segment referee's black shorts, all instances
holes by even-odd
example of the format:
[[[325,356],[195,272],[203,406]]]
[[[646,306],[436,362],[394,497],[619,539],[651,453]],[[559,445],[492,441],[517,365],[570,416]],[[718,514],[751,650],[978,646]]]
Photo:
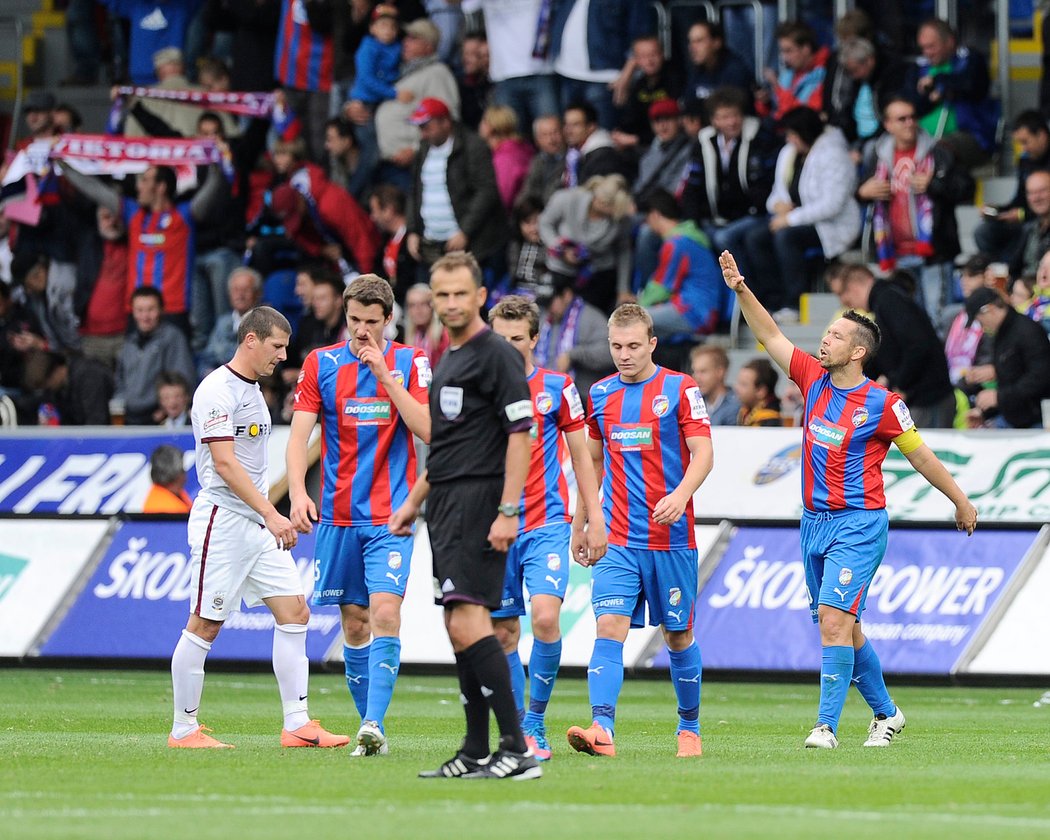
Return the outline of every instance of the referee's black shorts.
[[[443,607],[458,602],[481,604],[492,610],[499,608],[504,581],[507,554],[493,550],[487,539],[490,528],[498,513],[504,481],[502,477],[492,478],[471,478],[432,485],[427,503],[427,523],[432,552],[435,602]]]

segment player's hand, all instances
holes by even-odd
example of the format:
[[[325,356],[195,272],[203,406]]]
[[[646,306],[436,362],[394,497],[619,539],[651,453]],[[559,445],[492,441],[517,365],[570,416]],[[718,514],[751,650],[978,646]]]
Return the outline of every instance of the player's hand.
[[[586,550],[591,565],[596,564],[607,552],[608,544],[607,531],[605,525],[604,518],[600,518],[596,521],[593,521],[588,524],[586,535]]]
[[[366,338],[361,347],[359,358],[371,371],[379,383],[387,388],[394,382],[381,349],[370,332],[366,334]]]
[[[388,520],[388,530],[393,534],[399,536],[411,536],[413,526],[419,512],[418,508],[410,502],[406,502],[393,513]]]
[[[687,506],[688,498],[682,500],[678,494],[673,492],[658,501],[653,510],[652,518],[658,525],[672,525],[680,520]]]
[[[594,564],[589,557],[589,553],[587,547],[587,536],[584,528],[579,528],[573,527],[571,532],[570,545],[570,555],[574,561],[584,567],[588,567]]]
[[[518,516],[511,517],[499,514],[493,522],[487,537],[489,543],[497,552],[506,553],[517,537],[519,522]]]
[[[734,257],[728,250],[724,250],[719,257],[719,262],[726,285],[735,292],[740,291],[744,286],[744,278],[740,273]]]
[[[956,507],[955,518],[957,529],[961,531],[966,531],[968,536],[972,535],[977,526],[977,520],[978,514],[977,510],[973,504],[967,500]]]
[[[278,549],[289,549],[297,544],[298,538],[298,533],[290,520],[275,510],[264,518],[266,528],[275,538]]]
[[[315,503],[309,496],[305,494],[301,497],[291,496],[290,517],[291,522],[298,532],[307,534],[312,532],[312,523],[318,521],[318,515]]]

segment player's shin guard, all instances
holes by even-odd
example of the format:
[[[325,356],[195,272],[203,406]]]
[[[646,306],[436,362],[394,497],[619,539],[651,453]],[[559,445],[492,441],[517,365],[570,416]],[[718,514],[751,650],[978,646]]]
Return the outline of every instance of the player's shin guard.
[[[817,723],[829,725],[833,732],[837,732],[837,727],[847,695],[854,668],[854,650],[851,644],[844,646],[823,646],[820,700]]]
[[[275,624],[272,655],[273,669],[278,682],[284,717],[284,729],[291,732],[310,722],[307,699],[309,675],[309,664],[306,652],[306,641],[307,625]]]
[[[890,718],[896,711],[896,707],[889,695],[885,683],[880,660],[869,640],[865,640],[864,645],[854,653],[853,680],[862,696],[872,709],[874,715],[885,715]]]
[[[367,705],[363,719],[376,722],[383,731],[383,721],[391,700],[400,663],[401,641],[396,637],[376,637],[372,642],[370,649],[368,674]]]
[[[681,651],[670,650],[670,675],[677,696],[679,719],[678,731],[686,731],[699,733],[699,713],[701,694],[702,661],[699,647],[695,640],[687,648]]]
[[[174,706],[174,718],[171,733],[174,738],[182,738],[194,731],[198,727],[197,714],[200,705],[205,675],[204,666],[207,655],[211,648],[211,643],[184,629],[173,653],[171,664]]]
[[[525,716],[523,727],[543,727],[546,708],[550,699],[559,668],[562,649],[562,639],[552,642],[545,642],[534,638],[529,665],[530,690],[529,709]]]
[[[612,639],[598,638],[595,643],[587,673],[589,696],[592,707],[592,719],[597,722],[612,735],[614,730],[615,711],[624,676],[623,659],[623,643]]]
[[[368,688],[369,682],[370,642],[358,647],[354,647],[344,644],[343,653],[346,682],[359,716],[364,720],[367,707]]]
[[[496,637],[492,635],[482,638],[462,652],[473,671],[496,719],[500,734],[500,748],[518,753],[525,753],[526,747],[514,699],[506,657]]]
[[[525,713],[524,708],[525,683],[526,681],[524,667],[517,649],[513,652],[506,655],[510,676],[511,686],[516,707],[519,715],[519,719],[523,718]]]

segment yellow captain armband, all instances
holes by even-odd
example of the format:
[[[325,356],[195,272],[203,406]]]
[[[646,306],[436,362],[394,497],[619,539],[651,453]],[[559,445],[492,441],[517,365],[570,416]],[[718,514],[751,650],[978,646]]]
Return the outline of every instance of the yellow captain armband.
[[[916,428],[912,428],[893,439],[893,442],[898,448],[902,454],[907,455],[915,451],[922,446],[924,442]]]

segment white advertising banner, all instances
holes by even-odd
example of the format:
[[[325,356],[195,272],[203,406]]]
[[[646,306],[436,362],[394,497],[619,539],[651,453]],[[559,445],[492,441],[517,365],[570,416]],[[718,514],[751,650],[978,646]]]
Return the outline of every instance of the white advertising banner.
[[[1011,603],[985,643],[967,667],[960,668],[960,673],[1007,674],[1025,675],[1036,674],[1050,674],[1050,646],[1044,642],[1050,635],[1050,612],[1046,608],[1050,595],[1050,549],[1047,549],[1038,561],[1030,576]]]
[[[1050,433],[1041,431],[1005,432],[988,431],[958,432],[932,430],[921,432],[924,439],[979,509],[980,521],[1040,524],[1050,521]],[[761,429],[716,427],[712,430],[715,455],[714,469],[693,499],[697,517],[739,520],[795,520],[801,515],[801,429]],[[892,519],[951,523],[954,507],[918,474],[896,448],[892,446],[883,467],[888,511]]]
[[[402,662],[421,664],[451,664],[455,661],[443,622],[443,611],[435,605],[430,544],[425,524],[417,528],[411,570],[402,611]],[[590,602],[590,571],[573,562],[561,616],[563,639],[562,664],[568,666],[584,666],[589,662],[596,633],[595,621]],[[653,627],[630,632],[624,648],[624,663],[629,667],[645,664],[640,660],[660,629]],[[696,532],[699,555],[702,559],[710,550],[718,534],[717,526],[696,526]],[[528,662],[532,639],[527,615],[522,621],[522,633],[519,648],[522,660]],[[337,640],[329,652],[328,659],[336,661],[342,660],[342,642]]]
[[[110,524],[106,521],[26,520],[0,520],[0,657],[21,657],[26,655],[85,567]]]

